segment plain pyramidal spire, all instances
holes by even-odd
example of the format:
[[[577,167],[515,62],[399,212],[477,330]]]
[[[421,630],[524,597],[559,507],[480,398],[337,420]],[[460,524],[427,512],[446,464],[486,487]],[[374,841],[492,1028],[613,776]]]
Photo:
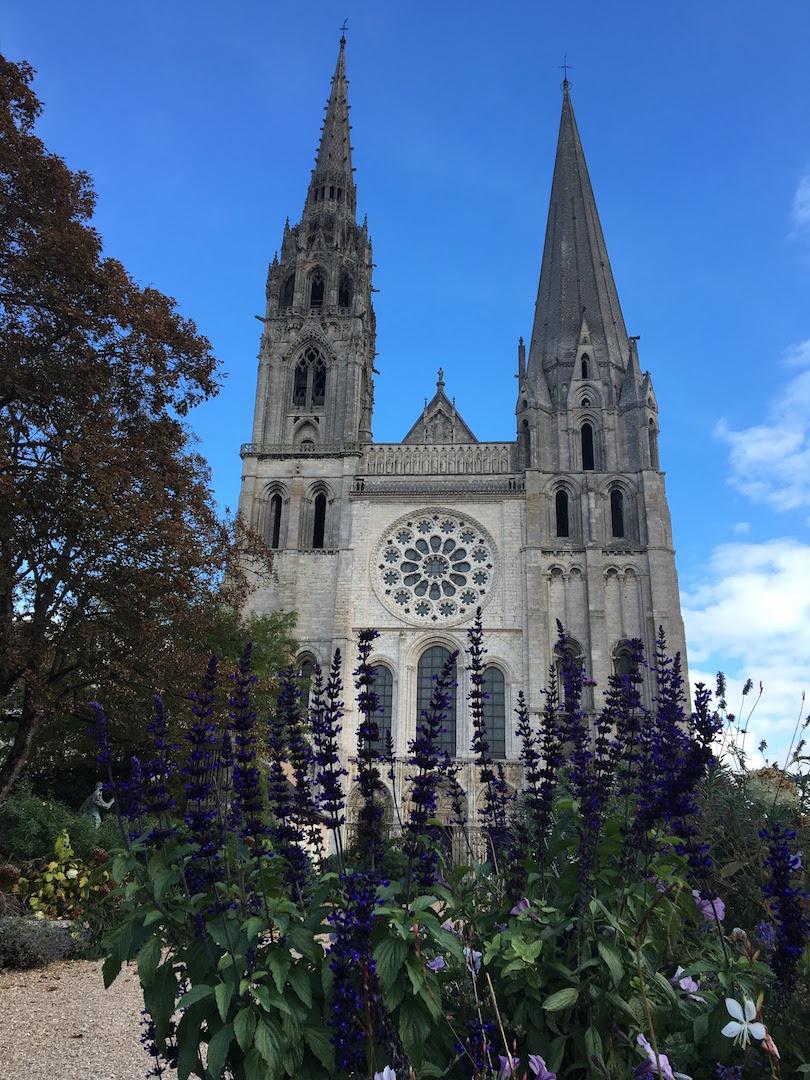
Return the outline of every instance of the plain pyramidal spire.
[[[584,318],[589,326],[593,351],[597,362],[625,367],[628,349],[628,339],[571,100],[568,78],[563,81],[563,101],[539,284],[528,364],[530,380],[534,372],[545,371],[552,381],[563,381],[564,376],[554,377],[553,371],[574,363]]]
[[[321,189],[325,188],[324,195],[329,198],[329,188],[333,189],[331,198],[336,198],[337,189],[341,191],[341,201],[353,207],[355,190],[352,165],[352,149],[350,139],[348,84],[346,76],[345,54],[346,38],[341,34],[338,55],[324,118],[318,150],[310,184],[310,195],[307,203],[320,200]],[[351,195],[350,201],[346,199],[345,195]]]

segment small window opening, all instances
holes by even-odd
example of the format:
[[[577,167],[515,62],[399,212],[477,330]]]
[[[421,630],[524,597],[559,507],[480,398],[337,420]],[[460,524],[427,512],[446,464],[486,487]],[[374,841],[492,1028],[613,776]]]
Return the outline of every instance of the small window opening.
[[[593,427],[588,423],[584,423],[581,429],[581,443],[582,465],[583,470],[593,471],[595,469],[594,442]]]
[[[275,493],[270,500],[270,547],[278,550],[280,543],[281,515],[282,515],[282,499],[280,493]]]
[[[622,492],[618,489],[613,489],[610,494],[611,524],[613,538],[623,538],[625,534],[624,505],[624,497]]]
[[[293,303],[295,287],[295,274],[293,273],[287,278],[282,287],[280,299],[280,310],[284,311],[292,307]]]
[[[340,279],[338,297],[338,306],[343,309],[347,309],[351,306],[352,294],[352,283],[349,274],[343,274]]]
[[[333,185],[330,185],[329,190],[329,197],[330,199],[334,199],[335,195],[335,189]]]
[[[325,528],[327,500],[325,493],[320,493],[315,497],[314,504],[312,546],[315,549],[324,549]]]
[[[338,187],[337,190],[337,197],[338,201],[342,201],[342,188]]]
[[[526,467],[531,466],[531,434],[529,424],[527,420],[523,420],[523,425],[524,462]]]
[[[587,353],[582,355],[581,362],[581,376],[583,380],[589,378],[589,358]]]
[[[307,387],[309,368],[306,358],[302,358],[297,365],[295,372],[293,399],[293,404],[297,406],[305,406],[307,403]]]
[[[323,275],[320,271],[316,271],[311,278],[310,295],[310,307],[315,308],[323,307],[325,283]]]
[[[322,359],[319,358],[313,365],[312,378],[312,404],[315,406],[323,406],[325,398],[326,374],[326,368]]]
[[[590,407],[591,403],[590,398],[584,396],[581,402],[581,407]]]
[[[629,676],[638,674],[638,666],[633,653],[627,644],[618,647],[614,654],[614,673],[618,676]]]
[[[557,491],[555,499],[556,527],[556,535],[559,537],[569,537],[570,533],[569,518],[569,505],[568,494],[564,491]]]
[[[658,451],[657,434],[652,417],[649,422],[648,431],[649,451],[651,467],[655,469],[659,468],[658,457]]]

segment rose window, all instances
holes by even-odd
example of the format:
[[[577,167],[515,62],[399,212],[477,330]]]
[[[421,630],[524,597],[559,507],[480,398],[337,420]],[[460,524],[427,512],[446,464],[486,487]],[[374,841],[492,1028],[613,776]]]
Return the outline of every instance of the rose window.
[[[445,622],[470,616],[476,607],[486,603],[494,574],[494,545],[484,530],[469,519],[442,512],[426,512],[395,523],[391,530],[383,536],[378,552],[374,574],[375,584],[380,597],[390,610],[417,623]]]

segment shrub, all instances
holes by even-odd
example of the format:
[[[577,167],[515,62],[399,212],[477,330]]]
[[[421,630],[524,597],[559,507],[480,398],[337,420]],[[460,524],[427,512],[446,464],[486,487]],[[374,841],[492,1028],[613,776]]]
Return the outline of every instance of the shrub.
[[[72,845],[78,857],[88,859],[95,848],[107,848],[116,841],[117,829],[114,819],[107,818],[97,830],[90,818],[78,815],[73,809],[58,800],[41,798],[33,794],[27,785],[21,784],[0,806],[0,856],[10,861],[26,861],[46,858],[51,854],[57,837],[65,830],[70,834]]]
[[[24,917],[0,917],[0,968],[10,968],[25,969],[43,966],[71,955],[75,949],[75,942],[71,936],[69,927],[47,921]]]
[[[30,864],[30,869],[20,876],[14,888],[26,907],[40,918],[86,920],[88,909],[108,896],[113,887],[106,865],[107,855],[102,849],[96,849],[92,860],[87,862],[75,856],[67,830],[56,837],[52,858]]]
[[[120,922],[110,937],[103,978],[109,985],[125,961],[136,958],[156,1054],[177,1067],[179,1079],[342,1078],[484,1080],[662,1076],[771,1075],[781,1049],[783,1076],[806,1072],[810,1049],[806,911],[796,834],[769,814],[756,830],[741,830],[727,850],[743,854],[760,888],[764,925],[728,928],[724,894],[734,864],[715,862],[700,810],[720,773],[713,749],[725,719],[705,686],[696,686],[694,712],[687,714],[679,660],[668,657],[662,633],[654,660],[655,708],[641,704],[642,643],[635,642],[631,672],[611,677],[602,711],[591,717],[581,707],[585,675],[561,627],[556,649],[563,677],[559,688],[553,670],[541,715],[532,719],[521,695],[516,712],[525,782],[519,799],[509,795],[503,771],[490,757],[484,718],[484,647],[479,615],[468,636],[472,752],[485,794],[479,821],[468,822],[458,766],[439,747],[457,656],[450,657],[409,747],[409,796],[397,845],[384,844],[379,766],[394,768],[389,754],[380,756],[371,631],[361,631],[355,680],[359,712],[356,789],[361,803],[351,850],[343,849],[346,771],[341,767],[342,661],[337,653],[328,677],[314,671],[307,715],[301,713],[301,690],[292,671],[282,672],[275,712],[260,726],[253,703],[249,648],[233,682],[225,725],[217,725],[217,674],[214,660],[194,701],[185,758],[169,746],[164,704],[157,698],[148,760],[136,761],[123,798],[128,820],[112,870],[123,891]],[[439,788],[449,793],[455,824],[468,852],[466,866],[447,866],[437,809]],[[105,712],[95,705],[100,764],[109,769],[110,750]],[[333,852],[325,859],[319,822],[328,822]],[[261,743],[270,755],[266,778],[256,764]]]

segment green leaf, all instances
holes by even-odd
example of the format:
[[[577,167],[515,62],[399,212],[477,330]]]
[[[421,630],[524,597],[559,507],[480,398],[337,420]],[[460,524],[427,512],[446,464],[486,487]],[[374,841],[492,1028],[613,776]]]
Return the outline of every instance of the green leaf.
[[[246,1056],[243,1064],[245,1080],[266,1080],[270,1074],[264,1062],[255,1046],[254,1046]]]
[[[152,985],[160,961],[161,947],[161,940],[159,936],[155,935],[147,941],[138,953],[137,964],[139,977],[142,987],[147,988]]]
[[[598,952],[608,968],[615,987],[620,986],[624,976],[624,969],[621,960],[619,950],[616,945],[612,942],[601,939],[597,943]]]
[[[545,1011],[550,1012],[560,1011],[573,1005],[578,1000],[579,992],[576,988],[569,987],[560,990],[547,997],[541,1006]]]
[[[598,1064],[603,1064],[603,1050],[601,1038],[598,1031],[595,1027],[591,1026],[586,1029],[584,1037],[586,1052],[590,1063],[595,1058]]]
[[[177,881],[178,877],[176,871],[170,868],[165,868],[155,872],[153,879],[154,896],[156,902],[160,902],[169,886]]]
[[[409,956],[406,961],[406,969],[412,985],[415,994],[420,994],[424,984],[425,978],[423,965],[415,956]]]
[[[166,1038],[169,1033],[169,1025],[176,1008],[178,984],[171,960],[167,961],[159,967],[155,975],[152,985],[143,991],[145,1008],[151,1013],[154,1022],[157,1035],[161,1038]]]
[[[219,1029],[208,1044],[207,1061],[207,1070],[214,1080],[219,1080],[224,1068],[230,1046],[233,1040],[234,1029],[232,1024],[227,1024]]]
[[[277,990],[279,994],[283,993],[287,972],[291,962],[289,954],[277,951],[272,953],[266,958]]]
[[[246,1053],[253,1042],[257,1021],[255,1013],[250,1006],[244,1006],[237,1014],[233,1023],[234,1031],[237,1042],[243,1052]]]
[[[311,1051],[331,1076],[334,1071],[334,1048],[327,1034],[320,1028],[308,1025],[303,1028],[304,1040]]]
[[[197,984],[181,997],[178,1003],[179,1009],[187,1009],[192,1005],[204,998],[214,993],[214,988],[206,984]]]
[[[385,990],[391,985],[398,975],[404,963],[408,951],[406,942],[399,938],[387,937],[380,942],[374,951],[374,957],[377,972]]]
[[[221,982],[215,986],[215,997],[219,1013],[223,1023],[226,1021],[231,1001],[234,991],[234,986]]]
[[[262,1058],[271,1070],[278,1071],[281,1067],[283,1051],[282,1041],[277,1027],[263,1019],[259,1019],[256,1026],[254,1037],[255,1046]]]
[[[105,989],[108,989],[117,977],[120,972],[122,965],[122,958],[117,950],[109,955],[104,961],[102,969],[103,978]]]
[[[312,1004],[312,995],[309,971],[305,965],[293,965],[288,972],[288,980],[294,991],[299,998],[309,1009]]]
[[[429,1016],[419,1000],[409,996],[402,1003],[399,1016],[400,1026],[400,1036],[407,1054],[413,1064],[417,1067],[417,1072],[422,1059],[425,1045],[431,1029],[432,1023]]]

